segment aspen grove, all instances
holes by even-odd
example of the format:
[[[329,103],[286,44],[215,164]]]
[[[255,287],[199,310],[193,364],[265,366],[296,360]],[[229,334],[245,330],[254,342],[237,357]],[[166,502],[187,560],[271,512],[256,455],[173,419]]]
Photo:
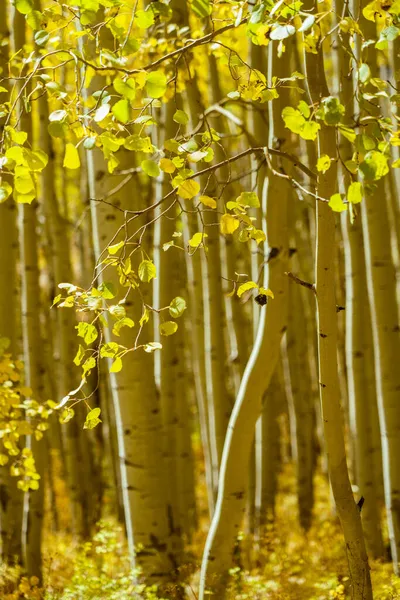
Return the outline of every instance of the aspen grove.
[[[393,600],[400,594],[400,0],[0,0],[0,597],[9,600],[246,600]]]

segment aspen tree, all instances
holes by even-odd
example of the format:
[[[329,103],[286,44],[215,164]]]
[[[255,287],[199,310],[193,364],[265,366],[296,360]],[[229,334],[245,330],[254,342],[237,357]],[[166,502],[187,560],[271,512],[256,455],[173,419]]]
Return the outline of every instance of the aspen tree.
[[[204,210],[202,214],[204,225],[208,232],[207,245],[207,254],[202,256],[203,299],[206,373],[206,384],[209,425],[214,477],[214,488],[218,479],[218,475],[225,435],[232,407],[230,395],[227,388],[226,371],[227,356],[225,340],[223,333],[225,329],[225,310],[222,286],[220,230],[215,227],[215,216],[213,212]],[[188,103],[193,127],[197,121],[197,116],[204,112],[200,92],[197,87],[195,79],[192,79],[187,89]],[[213,190],[207,188],[207,178],[202,178],[203,193],[213,195]]]
[[[43,354],[36,350],[41,344],[40,317],[40,297],[37,240],[37,217],[36,213],[38,205],[35,200],[31,205],[19,205],[18,209],[19,241],[19,248],[21,268],[21,317],[25,381],[27,385],[32,391],[33,398],[38,402],[43,401],[45,367]],[[30,490],[25,493],[24,502],[24,510],[22,526],[22,542],[24,566],[30,575],[36,575],[40,580],[42,576],[41,555],[44,497],[45,445],[37,440],[35,435],[30,435],[27,440],[27,450],[33,455],[37,473],[42,480],[30,486]],[[24,110],[22,94],[24,93],[21,85],[17,85],[15,91],[17,95],[16,100],[18,124],[18,128],[27,133],[28,139],[32,140],[32,127],[31,116]],[[23,15],[13,8],[11,21],[13,32],[12,42],[14,51],[23,47],[25,42],[25,21]]]
[[[19,300],[16,268],[17,260],[18,240],[16,222],[16,206],[12,197],[0,204],[0,224],[1,230],[0,245],[0,336],[10,341],[8,350],[14,359],[17,357],[18,349],[17,337],[18,339],[17,310]],[[1,543],[1,556],[5,562],[22,562],[22,555],[21,536],[23,511],[22,507],[23,497],[21,491],[16,488],[16,484],[7,467],[2,467],[0,485],[0,521]],[[0,75],[6,74],[9,50],[9,25],[7,16],[7,7],[5,3],[0,3]],[[4,118],[0,118],[0,132],[3,133],[4,123]],[[6,79],[2,84],[8,90],[8,83]]]
[[[289,286],[289,315],[288,328],[285,338],[285,350],[287,371],[286,375],[290,389],[293,406],[293,418],[291,422],[291,430],[297,475],[297,493],[300,523],[306,531],[310,528],[314,500],[313,477],[315,463],[314,454],[314,412],[313,399],[310,389],[311,378],[309,370],[307,347],[308,346],[307,323],[304,318],[305,310],[304,294],[309,292],[291,280]]]
[[[375,428],[378,421],[372,337],[370,326],[371,320],[369,305],[365,301],[367,294],[367,288],[364,255],[363,257],[364,243],[360,219],[359,216],[352,225],[346,221],[344,225],[346,256],[346,312],[347,320],[346,343],[346,356],[349,386],[350,422],[353,442],[355,446],[355,465],[356,481],[362,496],[366,499],[362,513],[362,518],[367,548],[372,557],[383,556],[384,549],[380,524],[380,508],[377,495],[379,488],[379,463],[382,458],[380,450],[379,433]]]
[[[399,573],[400,549],[400,469],[398,464],[400,455],[400,412],[398,406],[398,395],[400,387],[400,370],[393,368],[400,353],[400,334],[398,308],[396,296],[396,279],[391,250],[389,231],[390,231],[386,204],[380,200],[385,196],[385,184],[383,178],[372,182],[365,181],[365,201],[362,206],[362,222],[364,237],[367,280],[372,319],[372,326],[375,354],[375,366],[382,448],[385,498],[392,558],[395,572]],[[372,54],[369,46],[366,50],[367,56],[362,59],[368,63],[372,77],[379,77],[375,47]],[[370,39],[376,38],[376,24],[363,18],[363,32]],[[361,107],[364,115],[371,113],[379,118],[380,109],[364,103]]]
[[[48,132],[49,113],[46,95],[38,98],[39,125],[40,137],[39,141],[40,147],[49,157],[48,165],[42,174],[40,195],[46,220],[46,228],[48,236],[50,266],[56,283],[72,282],[73,277],[70,252],[70,242],[65,221],[60,213],[59,202],[55,188],[56,173],[52,141]],[[83,470],[84,465],[82,432],[77,419],[73,419],[61,428],[64,442],[66,473],[70,498],[72,518],[72,528],[79,537],[89,537],[89,523],[85,509],[87,493],[85,483],[88,479]],[[56,397],[59,401],[71,390],[77,387],[78,371],[74,372],[70,365],[71,359],[76,353],[76,340],[74,329],[76,321],[73,312],[69,310],[52,308],[56,313],[56,322],[55,337],[57,341],[54,349],[57,357],[55,385]],[[78,411],[82,417],[79,406]]]
[[[275,462],[271,451],[275,446],[276,436],[270,437],[270,434],[276,433],[275,403],[273,392],[271,396],[264,395],[262,413],[256,424],[255,431],[254,447],[251,453],[249,468],[248,513],[254,521],[254,530],[258,532],[264,519],[263,515],[269,514],[270,504],[270,487],[275,490],[276,478],[273,472]],[[262,144],[264,139],[268,139],[268,110],[260,108],[250,112],[248,127],[257,145]],[[248,53],[251,66],[262,73],[267,70],[267,54],[264,47],[255,45],[250,40]],[[250,243],[251,255],[250,264],[252,281],[258,281],[263,258],[258,248],[257,242],[253,239]],[[257,166],[256,157],[252,156],[251,165],[255,173],[252,173],[251,186],[261,197],[264,180],[266,176],[265,167],[261,167],[261,171],[255,170]],[[253,301],[252,312],[252,341],[256,340],[260,308],[257,303]],[[261,227],[261,219],[259,211],[255,210],[254,216],[259,227]]]
[[[236,392],[247,361],[250,348],[248,342],[247,330],[244,313],[238,299],[226,295],[225,300],[225,314],[227,337],[230,341],[231,361],[234,361],[232,365],[233,377],[237,384],[234,388]],[[239,244],[243,249],[243,244],[234,241],[233,237],[229,236],[225,238],[220,236],[221,290],[221,296],[224,292],[223,279],[233,279],[237,268]],[[210,93],[212,104],[217,105],[223,97],[216,58],[211,52],[208,57],[210,77]],[[232,194],[233,188],[229,183],[231,176],[228,166],[222,166],[218,172],[218,179],[223,182],[222,189],[218,191],[222,200],[227,201]],[[222,136],[229,135],[230,131],[226,119],[220,115],[215,127]],[[225,148],[218,144],[215,150],[215,159],[216,163],[224,161],[226,154]]]
[[[165,489],[166,481],[163,465],[161,407],[154,380],[154,355],[139,349],[126,354],[122,370],[118,373],[110,373],[112,396],[116,416],[123,499],[128,542],[132,554],[139,547],[134,560],[142,569],[145,579],[164,585],[170,578],[172,566],[168,551],[169,545],[169,529],[165,498],[159,491]],[[88,176],[95,255],[97,261],[113,238],[118,227],[123,224],[123,212],[117,208],[130,209],[143,209],[142,190],[137,187],[134,199],[126,185],[113,196],[113,203],[100,202],[122,180],[123,176],[106,177],[107,167],[101,152],[95,148],[87,153]],[[126,315],[137,324],[142,316],[142,301],[132,290],[124,304]],[[121,332],[118,342],[128,348],[134,347],[135,339],[125,328]],[[103,80],[95,75],[90,82],[89,95],[103,87]],[[128,151],[122,150],[120,156],[122,166],[130,166],[131,156]],[[110,271],[105,275],[117,285],[116,274]],[[143,299],[146,303],[150,289],[143,286]],[[109,328],[105,328],[104,334],[107,341],[111,340]],[[106,48],[110,40],[101,39]],[[103,36],[110,36],[109,32],[103,32]],[[104,274],[99,279],[104,281]]]
[[[222,288],[221,253],[221,243],[219,230],[215,225],[215,215],[213,211],[203,210],[202,215],[202,221],[198,220],[198,226],[207,228],[207,253],[201,253],[201,265],[203,297],[204,341],[207,408],[209,431],[209,436],[213,474],[214,493],[217,485],[219,468],[227,425],[232,408],[232,401],[228,390],[226,374],[227,355],[224,334],[226,330],[225,315],[225,306]],[[200,116],[204,114],[204,106],[196,78],[190,72],[190,79],[187,84],[186,91],[187,101],[192,128],[196,127]],[[175,23],[181,22],[188,26],[188,9],[186,3],[176,11]],[[201,180],[202,193],[213,196],[215,189],[205,176]],[[218,199],[217,203],[222,204],[222,200]]]
[[[316,289],[318,324],[318,354],[320,393],[329,475],[336,507],[344,535],[350,574],[351,594],[355,600],[372,600],[372,590],[368,563],[359,510],[354,500],[347,468],[344,438],[341,422],[340,394],[337,365],[337,323],[334,274],[335,214],[325,201],[319,200],[316,206],[317,237],[316,242]],[[306,52],[306,67],[309,91],[312,102],[318,105],[323,98],[329,97],[329,91],[326,81],[324,66],[322,43],[318,42],[317,53]],[[318,195],[323,198],[331,198],[337,189],[337,173],[334,162],[327,171],[319,175]],[[323,123],[318,138],[320,156],[326,155],[333,158],[336,156],[335,129]],[[317,4],[310,0],[305,7],[317,9]]]
[[[262,540],[267,525],[273,521],[275,516],[278,477],[280,468],[280,431],[278,418],[282,405],[285,400],[280,362],[278,362],[267,390],[264,394],[262,403],[261,424],[261,430],[260,435],[256,437],[255,455],[257,468],[256,496],[255,501],[255,530],[258,538]]]
[[[291,188],[285,179],[272,175],[265,182],[263,197],[263,208],[267,225],[267,242],[270,249],[275,249],[274,256],[269,258],[268,267],[264,275],[264,285],[272,290],[275,297],[261,311],[257,336],[250,358],[245,370],[228,428],[221,465],[216,509],[207,538],[202,561],[199,598],[203,600],[210,589],[221,600],[225,595],[228,571],[232,563],[232,555],[235,539],[239,533],[245,508],[246,491],[248,480],[248,467],[254,436],[256,422],[261,413],[263,392],[267,389],[278,359],[281,337],[286,327],[287,279],[285,275],[288,260],[287,201]],[[271,159],[273,166],[279,168],[280,162]],[[270,140],[274,140],[271,127]],[[269,256],[265,250],[265,261]],[[279,60],[274,55],[274,62]],[[275,121],[270,118],[270,125]],[[277,76],[282,73],[278,69]]]
[[[368,295],[364,254],[364,242],[360,215],[355,204],[351,209],[351,221],[346,211],[342,216],[342,226],[344,242],[346,290],[346,360],[349,401],[349,420],[352,444],[354,451],[356,482],[359,488],[359,492],[366,500],[361,514],[367,550],[372,557],[382,557],[384,552],[380,518],[379,491],[382,485],[380,464],[382,460],[380,441],[379,421],[376,397],[376,389],[373,345],[371,327],[371,316],[369,303],[365,301]],[[342,103],[350,114],[354,104],[353,96],[354,88],[349,60],[342,43],[339,47],[340,95]],[[340,151],[344,162],[352,158],[352,148],[350,142],[342,135],[340,141]],[[347,189],[353,180],[345,170],[342,176]],[[338,15],[342,13],[344,4],[339,0],[336,5]],[[349,43],[348,36],[343,35],[344,43]],[[351,119],[348,114],[347,125],[351,126]]]
[[[159,370],[160,401],[164,428],[164,450],[168,483],[168,509],[173,549],[177,564],[181,563],[184,544],[184,518],[181,477],[185,471],[185,460],[179,449],[181,438],[185,433],[182,428],[189,425],[184,421],[184,405],[188,399],[182,392],[183,385],[181,380],[184,356],[183,348],[184,332],[179,321],[178,330],[173,336],[161,338],[158,332],[160,324],[170,316],[168,311],[166,318],[162,312],[154,321],[155,339],[162,342],[162,351],[156,358]],[[162,249],[163,244],[171,241],[176,230],[176,209],[174,205],[166,215],[161,215],[165,208],[160,206],[156,213],[157,220],[154,229],[155,263],[158,275],[154,282],[154,301],[157,309],[169,305],[173,298],[171,294],[175,292],[178,297],[182,254],[178,249],[172,248],[167,252]],[[176,126],[173,120],[175,106],[170,100],[163,108],[163,139],[157,140],[160,146],[167,140],[174,137]],[[168,175],[164,172],[162,183],[158,184],[158,198],[164,197],[169,191]]]
[[[22,325],[26,382],[32,391],[32,396],[39,402],[43,399],[44,385],[43,376],[45,368],[43,354],[36,349],[41,347],[40,316],[40,299],[37,242],[37,224],[36,215],[37,205],[33,204],[29,206],[21,206],[19,212],[19,226],[22,281],[21,299],[22,305]],[[32,435],[28,443],[34,458],[37,472],[41,477],[38,489],[33,488],[27,493],[24,504],[23,539],[24,563],[28,574],[42,578],[41,553],[44,504],[44,494],[45,442],[38,440]]]
[[[205,343],[206,339],[203,317],[209,314],[209,306],[205,304],[207,279],[205,275],[206,269],[204,257],[199,250],[192,253],[185,253],[189,313],[191,317],[191,330],[195,340],[192,346],[192,357],[196,398],[199,418],[200,431],[204,456],[208,504],[210,515],[213,513],[215,500],[216,458],[217,453],[214,434],[210,431],[210,423],[209,386],[206,374],[206,362],[210,362],[206,355]],[[188,108],[190,125],[194,129],[203,110],[201,105],[200,92],[191,85],[191,80],[186,88],[186,101]],[[183,239],[186,249],[190,239],[202,226],[198,217],[192,210],[181,214],[181,218],[183,229]],[[187,2],[172,1],[170,5],[173,12],[171,21],[178,27],[189,26]],[[191,55],[189,54],[188,59],[190,64]],[[211,406],[211,416],[214,410]]]

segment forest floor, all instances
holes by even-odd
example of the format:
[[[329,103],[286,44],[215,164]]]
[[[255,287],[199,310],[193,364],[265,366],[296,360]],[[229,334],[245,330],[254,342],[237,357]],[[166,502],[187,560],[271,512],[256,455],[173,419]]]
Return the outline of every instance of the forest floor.
[[[232,600],[318,600],[345,599],[349,597],[346,592],[348,584],[346,559],[340,526],[333,512],[326,478],[321,475],[316,476],[316,494],[313,524],[309,532],[304,533],[298,523],[293,468],[288,464],[280,477],[276,519],[257,550],[246,551],[246,537],[243,538],[242,566],[232,570]],[[21,578],[18,568],[0,568],[0,598],[7,600],[146,600],[156,599],[153,589],[133,585],[128,556],[122,533],[122,528],[111,519],[99,522],[97,534],[91,540],[82,544],[75,543],[69,534],[46,531],[44,546],[44,588],[38,588],[34,579]],[[389,600],[400,599],[400,578],[393,576],[391,564],[375,561],[371,565],[375,600]],[[199,562],[206,532],[206,519],[194,542],[192,559],[188,560],[187,571],[193,574],[191,583],[187,587],[188,598],[196,600]],[[172,588],[166,600],[172,600],[176,595]],[[248,563],[258,566],[251,569],[245,568]]]

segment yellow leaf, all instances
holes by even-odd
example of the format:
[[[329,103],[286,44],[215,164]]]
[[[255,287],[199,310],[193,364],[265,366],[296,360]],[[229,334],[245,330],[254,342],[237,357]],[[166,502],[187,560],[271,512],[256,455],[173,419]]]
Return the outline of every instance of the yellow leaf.
[[[339,193],[335,193],[337,194],[332,195],[330,199],[328,204],[334,212],[342,212],[346,210],[347,210],[347,206],[343,201],[341,196]]]
[[[239,220],[235,217],[229,214],[230,213],[225,213],[221,218],[220,225],[220,229],[222,234],[232,234],[239,226]]]
[[[259,290],[259,294],[263,294],[272,298],[273,299],[274,299],[274,295],[272,291],[269,289],[260,287]]]
[[[80,160],[78,151],[75,146],[71,142],[66,144],[63,166],[69,169],[76,169],[80,167]]]
[[[200,184],[193,180],[185,180],[182,184],[178,186],[178,194],[184,199],[190,199],[197,195],[200,189]]]
[[[361,202],[363,197],[363,193],[362,184],[359,182],[352,182],[349,187],[348,189],[347,196],[348,201],[353,204],[356,204]]]
[[[210,208],[214,209],[217,207],[217,203],[216,200],[208,196],[200,196],[199,201],[206,206]]]
[[[331,160],[329,156],[325,154],[318,159],[317,164],[317,170],[320,172],[324,173],[330,168],[331,164]]]
[[[114,361],[110,369],[110,373],[115,373],[121,371],[122,367],[122,362],[121,358],[117,357]]]
[[[178,324],[172,321],[168,321],[161,324],[160,324],[159,328],[161,335],[167,336],[172,335],[176,332],[178,328]]]
[[[237,291],[237,294],[239,298],[247,291],[254,288],[258,288],[258,286],[255,282],[251,281],[249,281],[240,285]]]
[[[208,234],[199,232],[196,232],[189,241],[188,243],[190,247],[196,248],[202,244],[205,238],[208,237]]]
[[[177,169],[176,168],[174,164],[171,159],[166,158],[162,158],[159,163],[159,166],[163,172],[171,174]]]

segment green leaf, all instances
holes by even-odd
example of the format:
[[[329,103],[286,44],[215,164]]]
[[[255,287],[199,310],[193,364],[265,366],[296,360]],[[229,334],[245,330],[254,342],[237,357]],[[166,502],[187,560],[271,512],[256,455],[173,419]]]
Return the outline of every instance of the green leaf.
[[[171,321],[167,321],[159,325],[160,334],[164,336],[168,336],[172,335],[176,332],[178,328],[178,324],[175,322]]]
[[[29,26],[35,31],[39,30],[42,25],[44,18],[41,12],[37,10],[33,10],[26,15],[26,20]]]
[[[248,206],[250,207],[259,208],[260,206],[260,202],[258,196],[255,192],[242,192],[238,198],[237,197],[236,201],[244,206]]]
[[[73,362],[74,362],[75,365],[79,366],[81,363],[83,359],[85,352],[85,350],[83,346],[81,345],[80,344],[76,355]]]
[[[389,172],[388,159],[381,153],[374,150],[369,152],[365,155],[364,160],[360,163],[359,168],[363,175],[366,181],[375,181],[380,179]]]
[[[363,83],[367,82],[371,76],[371,72],[369,67],[367,63],[362,63],[359,68],[358,73],[359,80]]]
[[[133,100],[136,95],[136,84],[134,78],[129,78],[125,80],[117,77],[114,81],[113,86],[116,92],[120,94],[129,100]]]
[[[113,105],[112,112],[115,118],[122,123],[125,124],[130,120],[130,108],[129,99],[123,98]]]
[[[237,294],[239,298],[248,290],[258,288],[258,286],[255,282],[251,281],[249,281],[240,285],[237,291]]]
[[[75,327],[78,331],[78,336],[83,338],[86,344],[88,345],[95,341],[98,336],[98,332],[95,326],[89,323],[85,322],[81,322]]]
[[[68,423],[74,416],[74,410],[71,408],[65,408],[61,413],[59,418],[59,422],[62,424]]]
[[[351,142],[353,143],[354,142],[356,138],[356,134],[354,130],[354,129],[349,128],[342,125],[339,125],[339,129],[342,135]]]
[[[147,93],[151,98],[159,98],[163,96],[167,88],[167,80],[166,76],[164,72],[160,70],[152,72],[147,75],[146,87]]]
[[[323,99],[322,102],[323,115],[325,122],[329,125],[337,125],[340,121],[345,112],[345,108],[340,102],[338,98],[331,96]]]
[[[15,0],[15,6],[18,11],[19,12],[24,15],[28,14],[33,10],[34,2],[33,0]]]
[[[0,187],[0,203],[6,201],[9,196],[10,196],[12,192],[12,188],[10,184],[4,181]]]
[[[149,282],[154,278],[156,277],[156,268],[153,262],[149,260],[144,260],[140,263],[139,267],[138,272],[140,280],[144,282]]]
[[[125,318],[120,319],[115,323],[113,328],[112,331],[115,335],[119,336],[120,334],[120,330],[124,327],[134,328],[134,321],[127,317],[123,317]]]
[[[347,198],[350,203],[355,204],[362,202],[363,194],[362,184],[359,182],[352,182],[349,187],[347,193]]]
[[[86,419],[83,428],[86,429],[92,429],[102,421],[99,417],[101,412],[100,408],[97,407],[91,410],[90,410],[86,417]]]
[[[118,319],[120,319],[126,316],[126,311],[123,305],[117,304],[118,305],[113,305],[109,307],[109,311],[112,316]]]
[[[174,113],[173,120],[177,123],[182,125],[186,125],[189,121],[189,118],[187,114],[182,110],[178,110]]]
[[[196,15],[197,16],[201,18],[204,18],[210,15],[212,11],[212,5],[211,0],[193,0],[191,6],[191,7],[193,11]]]
[[[45,44],[48,40],[50,36],[48,32],[45,30],[40,30],[35,33],[34,37],[35,43],[39,46],[41,46]]]
[[[115,289],[113,283],[109,282],[102,282],[99,287],[98,290],[103,298],[106,299],[112,299],[116,296]]]
[[[150,137],[148,136],[143,137],[137,134],[133,134],[124,139],[124,146],[127,150],[134,151],[141,151],[146,153],[150,153],[154,152],[154,146],[152,145]]]
[[[100,351],[100,357],[103,358],[109,357],[112,358],[116,355],[119,350],[119,345],[115,342],[110,342],[101,346]]]
[[[154,161],[147,159],[148,160],[143,160],[141,163],[141,167],[142,169],[148,176],[153,177],[158,177],[160,174],[160,169],[158,164]]]
[[[65,149],[65,154],[63,164],[63,166],[69,169],[76,169],[80,167],[80,160],[78,151],[75,146],[71,143],[67,143]]]
[[[346,211],[348,207],[344,203],[342,199],[341,194],[337,193],[333,195],[332,195],[328,204],[334,212],[341,212]]]
[[[96,364],[96,361],[94,357],[93,356],[86,359],[87,360],[83,363],[82,367],[84,375],[89,374],[92,369],[95,368]]]
[[[179,318],[187,308],[186,302],[183,298],[178,296],[174,298],[171,302],[169,306],[169,312],[172,318]]]
[[[65,137],[67,132],[68,132],[68,125],[64,122],[59,122],[55,121],[57,122],[50,122],[48,126],[48,131],[51,137],[56,138],[63,138]]]
[[[120,372],[122,369],[122,361],[120,357],[116,357],[112,364],[109,372],[112,373]]]
[[[309,118],[311,114],[311,110],[309,106],[305,101],[301,100],[298,104],[297,109],[301,112],[303,116],[307,119]]]
[[[282,117],[285,123],[285,127],[294,133],[300,134],[304,125],[306,121],[304,117],[299,110],[295,109],[289,106],[282,109]]]
[[[148,10],[137,10],[135,14],[135,24],[141,29],[146,29],[150,27],[154,24],[155,20],[154,14],[152,10],[150,9]]]
[[[388,48],[388,42],[393,41],[400,35],[400,29],[392,25],[385,28],[381,31],[379,39],[376,43],[375,47],[382,50]]]
[[[317,138],[318,132],[320,128],[320,124],[315,122],[316,121],[307,121],[304,125],[301,132],[300,133],[301,137],[306,140],[314,140]]]
[[[141,327],[149,321],[149,310],[146,308],[148,307],[144,307],[143,313],[139,321],[140,328]]]

